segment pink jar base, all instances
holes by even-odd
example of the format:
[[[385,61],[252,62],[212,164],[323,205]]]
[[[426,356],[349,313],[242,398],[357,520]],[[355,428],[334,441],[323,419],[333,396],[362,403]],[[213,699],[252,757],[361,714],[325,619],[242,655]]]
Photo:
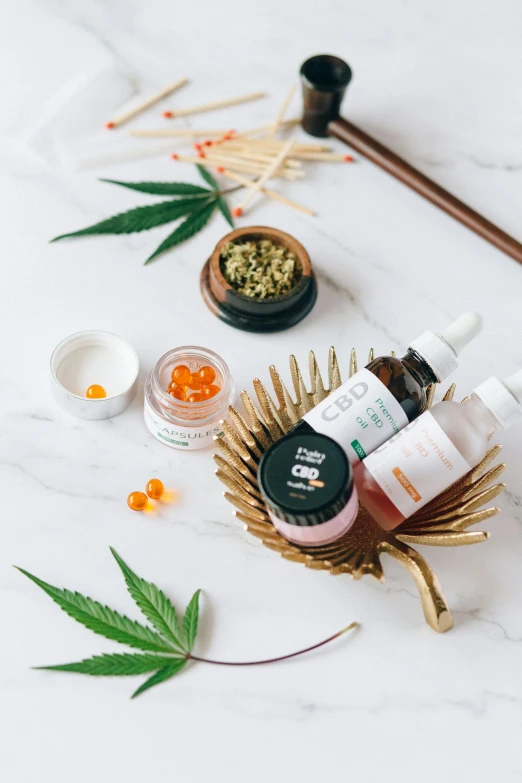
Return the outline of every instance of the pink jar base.
[[[272,512],[268,511],[269,516],[277,531],[290,542],[304,546],[321,546],[334,542],[343,536],[353,524],[357,516],[358,510],[358,499],[357,492],[354,486],[350,499],[341,512],[331,519],[321,524],[310,526],[301,526],[288,523],[275,516]]]

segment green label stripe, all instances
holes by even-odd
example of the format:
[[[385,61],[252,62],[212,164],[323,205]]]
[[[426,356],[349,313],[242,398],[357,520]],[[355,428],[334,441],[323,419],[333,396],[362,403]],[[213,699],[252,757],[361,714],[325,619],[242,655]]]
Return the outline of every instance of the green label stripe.
[[[165,436],[159,432],[157,432],[158,437],[159,437],[168,442],[172,443],[176,445],[189,446],[188,442],[182,442],[169,438]]]
[[[357,439],[351,442],[352,449],[353,448],[357,455],[360,459],[364,459],[367,455],[364,449]]]

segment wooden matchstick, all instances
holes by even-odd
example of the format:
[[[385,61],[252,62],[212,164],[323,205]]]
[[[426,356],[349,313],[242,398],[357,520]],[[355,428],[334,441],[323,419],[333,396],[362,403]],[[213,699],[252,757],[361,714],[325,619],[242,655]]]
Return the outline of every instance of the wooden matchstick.
[[[201,136],[206,138],[213,137],[220,137],[229,132],[225,130],[205,129],[198,130],[178,129],[152,129],[148,130],[136,129],[130,131],[130,135],[137,137],[184,137],[193,138]]]
[[[276,154],[263,154],[243,148],[244,149],[235,148],[229,152],[227,148],[216,148],[210,147],[204,151],[206,158],[223,158],[230,157],[234,159],[247,160],[266,164],[271,162],[274,158]],[[297,160],[287,158],[283,166],[290,168],[300,168],[302,164]]]
[[[297,159],[304,160],[330,162],[353,162],[354,160],[352,156],[348,154],[342,154],[323,152],[293,151],[292,154]]]
[[[268,197],[310,216],[314,215],[313,211],[283,196],[276,191],[262,187],[261,192]],[[220,173],[227,178],[249,188],[253,188],[255,185],[255,181],[247,179],[227,169],[223,169]]]
[[[140,104],[117,117],[113,120],[106,123],[106,128],[111,129],[115,128],[132,118],[136,116],[173,92],[185,84],[189,80],[186,78],[181,78],[169,85]]]
[[[163,116],[167,118],[175,118],[213,110],[234,105],[240,104],[258,99],[265,96],[265,92],[256,92],[232,98],[200,105],[176,111],[167,111],[163,112]]]
[[[205,162],[205,158],[174,153],[171,158],[181,162],[204,165],[211,165],[219,169],[225,165],[230,169],[244,173],[261,175],[266,169],[264,165],[245,161],[241,163],[229,163],[227,159],[210,161]],[[299,170],[279,168],[273,175],[286,179],[293,180],[301,178],[305,176],[304,171]]]
[[[295,83],[290,90],[286,98],[281,107],[274,123],[270,129],[268,135],[268,139],[273,139],[285,115],[291,100],[294,94],[296,89]]]
[[[249,190],[242,202],[234,211],[235,215],[239,216],[243,214],[244,210],[264,185],[267,180],[274,175],[277,170],[283,163],[294,143],[294,139],[289,139],[272,163],[268,165],[264,172],[254,184],[253,188]],[[292,173],[296,174],[299,172],[294,172]]]
[[[270,140],[266,138],[251,138],[243,137],[242,134],[236,134],[229,140],[224,141],[222,145],[231,146],[239,146],[271,150],[275,152],[279,151],[284,145],[285,141],[275,140]],[[292,155],[294,151],[307,152],[322,152],[331,151],[331,146],[324,144],[295,143]]]
[[[255,127],[237,134],[237,137],[245,137],[262,133],[268,132],[273,125],[273,122],[272,124]],[[283,120],[280,124],[280,128],[285,127],[289,127],[301,124],[301,118],[291,118],[293,119]]]

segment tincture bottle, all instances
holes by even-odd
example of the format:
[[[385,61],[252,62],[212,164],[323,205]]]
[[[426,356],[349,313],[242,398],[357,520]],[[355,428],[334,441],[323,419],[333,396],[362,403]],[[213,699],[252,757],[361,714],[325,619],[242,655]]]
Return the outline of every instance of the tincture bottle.
[[[483,319],[477,312],[467,312],[458,318],[439,334],[428,331],[411,342],[406,355],[401,358],[388,356],[376,358],[307,413],[293,429],[292,434],[315,431],[332,437],[343,448],[352,464],[356,464],[418,417],[426,409],[428,389],[431,385],[448,377],[457,367],[457,358],[462,350],[482,329]]]
[[[487,451],[489,438],[494,431],[507,429],[522,416],[522,369],[503,380],[493,377],[478,386],[466,403],[442,401],[426,412],[356,466],[354,472],[356,486],[361,502],[380,525],[387,530],[393,529],[458,480],[479,463]]]

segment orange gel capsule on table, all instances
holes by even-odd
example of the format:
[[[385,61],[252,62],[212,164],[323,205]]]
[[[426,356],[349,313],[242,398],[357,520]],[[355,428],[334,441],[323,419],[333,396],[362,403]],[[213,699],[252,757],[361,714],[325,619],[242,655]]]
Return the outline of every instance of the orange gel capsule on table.
[[[189,382],[191,375],[190,369],[185,365],[181,364],[174,367],[172,371],[171,377],[174,382],[180,385],[185,385]]]
[[[89,386],[86,392],[85,396],[89,399],[99,399],[106,398],[106,392],[103,386],[96,384],[92,384],[94,385]]]
[[[154,478],[149,481],[146,486],[146,493],[149,498],[154,499],[160,499],[164,493],[164,486],[161,480]]]
[[[199,379],[202,384],[206,386],[212,384],[216,378],[216,374],[215,370],[211,366],[205,365],[199,369],[197,374]]]
[[[194,392],[187,397],[187,401],[190,402],[199,402],[205,399],[202,394],[198,392]]]
[[[148,503],[148,499],[146,494],[139,491],[130,493],[127,499],[127,504],[131,510],[141,511],[145,509]]]
[[[212,384],[203,387],[201,393],[205,399],[209,399],[217,395],[221,390],[219,386]]]

